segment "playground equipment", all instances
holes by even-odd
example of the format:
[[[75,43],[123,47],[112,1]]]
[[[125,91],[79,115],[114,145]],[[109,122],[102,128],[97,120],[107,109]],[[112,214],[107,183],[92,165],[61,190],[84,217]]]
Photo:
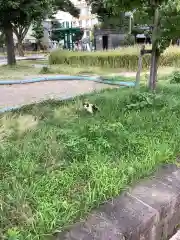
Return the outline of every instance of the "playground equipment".
[[[78,27],[73,27],[72,25],[72,21],[71,23],[67,22],[64,22],[60,25],[62,25],[62,27],[54,28],[50,31],[52,32],[59,31],[59,33],[63,36],[64,46],[66,49],[70,49],[70,50],[74,49],[74,47],[75,41],[73,37],[77,34],[81,34],[83,31],[83,29]],[[61,38],[60,40],[62,40]]]

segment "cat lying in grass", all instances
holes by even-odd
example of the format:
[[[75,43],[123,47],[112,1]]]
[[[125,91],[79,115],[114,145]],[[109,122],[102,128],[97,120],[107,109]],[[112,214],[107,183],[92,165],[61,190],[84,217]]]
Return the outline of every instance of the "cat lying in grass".
[[[92,114],[97,113],[95,112],[99,111],[99,108],[94,104],[92,104],[88,102],[84,102],[83,105],[84,109],[88,112]]]

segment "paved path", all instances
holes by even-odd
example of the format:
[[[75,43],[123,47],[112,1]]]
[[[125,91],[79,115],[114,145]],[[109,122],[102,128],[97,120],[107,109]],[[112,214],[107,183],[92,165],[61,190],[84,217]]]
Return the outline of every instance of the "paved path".
[[[100,90],[104,88],[114,88],[117,86],[112,86],[105,84],[98,83],[91,81],[80,81],[76,80],[78,81],[64,81],[48,82],[34,83],[30,84],[14,85],[4,85],[0,86],[0,108],[5,107],[21,105],[27,104],[38,101],[44,100],[50,98],[62,99],[66,97],[72,97],[86,93],[89,93],[94,91],[95,90]]]

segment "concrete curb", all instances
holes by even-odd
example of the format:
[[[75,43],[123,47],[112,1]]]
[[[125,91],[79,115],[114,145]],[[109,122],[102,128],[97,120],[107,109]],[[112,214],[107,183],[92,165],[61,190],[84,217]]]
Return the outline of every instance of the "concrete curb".
[[[177,226],[180,222],[180,169],[173,165],[169,165],[162,168],[151,178],[140,183],[128,192],[122,194],[116,198],[109,201],[103,205],[97,210],[90,214],[86,221],[77,223],[68,230],[58,234],[55,237],[56,240],[161,240],[167,239],[173,235]]]

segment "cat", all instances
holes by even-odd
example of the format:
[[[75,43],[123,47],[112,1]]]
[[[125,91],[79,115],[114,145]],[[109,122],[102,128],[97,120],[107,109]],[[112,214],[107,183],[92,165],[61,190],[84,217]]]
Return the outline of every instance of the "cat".
[[[84,109],[88,112],[92,114],[97,113],[95,112],[99,111],[99,108],[95,105],[88,102],[84,102],[83,105]]]

